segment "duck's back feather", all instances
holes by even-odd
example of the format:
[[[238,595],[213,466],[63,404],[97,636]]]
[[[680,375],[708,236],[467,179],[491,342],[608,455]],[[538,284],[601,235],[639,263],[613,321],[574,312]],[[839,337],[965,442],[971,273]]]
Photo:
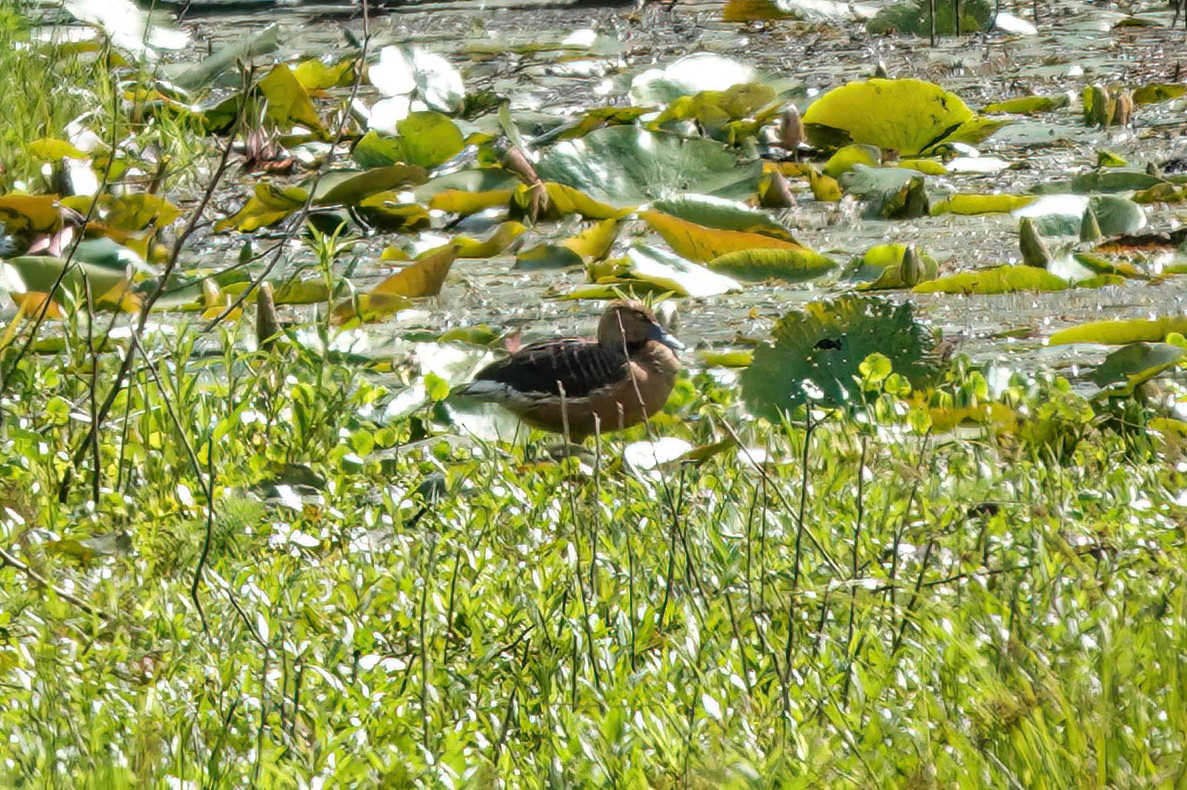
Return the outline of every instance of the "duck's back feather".
[[[597,390],[616,384],[628,375],[628,359],[625,353],[605,347],[594,341],[579,339],[559,339],[526,346],[508,357],[490,364],[476,374],[474,382],[483,381],[498,383],[515,392],[543,396],[559,396],[563,393],[566,398],[582,398]]]

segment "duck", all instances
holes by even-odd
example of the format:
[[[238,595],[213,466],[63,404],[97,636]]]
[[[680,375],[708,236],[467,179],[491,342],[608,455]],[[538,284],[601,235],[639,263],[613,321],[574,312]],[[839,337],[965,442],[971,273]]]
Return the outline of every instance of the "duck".
[[[471,381],[454,389],[450,394],[503,406],[530,426],[567,437],[567,441],[579,443],[594,434],[622,430],[641,423],[663,409],[681,368],[676,352],[685,347],[660,324],[651,309],[637,300],[618,300],[609,305],[600,318],[595,339],[560,338],[528,345],[480,369]]]

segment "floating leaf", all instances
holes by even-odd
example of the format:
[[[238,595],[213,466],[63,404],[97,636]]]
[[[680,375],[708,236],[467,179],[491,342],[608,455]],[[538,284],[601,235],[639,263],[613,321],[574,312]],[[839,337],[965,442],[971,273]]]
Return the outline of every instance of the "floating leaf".
[[[1179,84],[1162,84],[1152,83],[1138,88],[1133,91],[1132,97],[1135,104],[1140,105],[1153,104],[1180,98],[1187,94],[1187,85]]]
[[[837,178],[859,164],[869,167],[880,167],[882,163],[882,154],[880,149],[875,146],[864,144],[851,144],[839,148],[822,168],[821,172],[833,178]]]
[[[397,124],[397,137],[382,136],[374,131],[370,131],[359,140],[352,152],[353,159],[366,169],[401,163],[416,165],[428,169],[435,168],[455,157],[464,147],[464,137],[455,123],[443,114],[435,112],[412,112]]]
[[[356,318],[365,322],[377,321],[412,304],[411,299],[438,295],[451,266],[457,257],[456,248],[451,244],[432,252],[390,276],[369,292],[341,302],[335,306],[332,315],[336,323],[343,323]]]
[[[249,232],[277,223],[304,206],[309,196],[307,191],[299,187],[283,187],[267,182],[260,182],[254,187],[253,195],[235,216],[215,222],[215,231],[221,231],[234,227],[243,232]]]
[[[847,193],[853,194],[867,201],[866,215],[875,217],[905,219],[927,216],[930,210],[926,190],[925,177],[915,171],[897,168],[874,168],[857,164],[840,178],[840,183]]]
[[[368,227],[393,232],[412,232],[428,228],[431,224],[431,219],[427,210],[418,203],[403,202],[401,193],[389,191],[373,195],[359,202],[356,209],[356,214]]]
[[[1037,199],[1033,196],[1025,196],[1001,194],[953,194],[931,205],[931,215],[947,213],[962,215],[975,215],[995,213],[1011,213],[1032,203]]]
[[[542,243],[520,252],[516,257],[515,268],[529,271],[557,269],[580,266],[584,263],[582,257],[572,250],[559,244]]]
[[[492,234],[484,241],[479,241],[463,236],[459,236],[454,239],[458,258],[474,258],[478,259],[495,257],[504,251],[520,236],[526,231],[526,227],[519,222],[509,221],[500,224]]]
[[[285,64],[277,64],[270,71],[256,86],[267,101],[266,116],[278,125],[287,127],[292,124],[298,124],[312,130],[321,129],[321,122],[311,98],[308,93]]]
[[[691,96],[681,96],[672,101],[668,106],[651,124],[653,128],[679,121],[695,121],[708,137],[725,141],[733,145],[740,143],[739,135],[730,132],[737,131],[734,123],[757,115],[755,123],[750,124],[750,134],[754,133],[759,125],[773,118],[778,108],[773,104],[777,93],[768,86],[756,83],[742,83],[723,90],[702,91]],[[761,115],[757,112],[765,106],[768,110]]]
[[[912,253],[912,247],[904,244],[886,244],[873,246],[853,262],[849,277],[860,282],[857,290],[868,291],[900,289],[913,287],[923,281],[934,279],[938,272],[938,264],[930,254],[916,250]]]
[[[997,294],[1021,291],[1055,291],[1067,289],[1068,284],[1065,280],[1040,268],[1022,265],[1005,265],[993,268],[959,273],[921,283],[913,289],[920,293],[978,294]]]
[[[1172,333],[1187,334],[1187,317],[1179,316],[1168,316],[1156,319],[1114,320],[1093,322],[1066,328],[1055,333],[1048,340],[1048,345],[1063,345],[1081,343],[1088,343],[1108,345],[1120,345],[1139,342],[1158,343],[1163,341]]]
[[[607,262],[590,268],[597,284],[630,286],[636,284],[647,286],[644,290],[674,293],[681,296],[698,297],[708,297],[742,290],[742,286],[731,278],[717,273],[664,250],[647,245],[636,244],[629,250],[626,258]]]
[[[1101,364],[1089,374],[1088,378],[1104,390],[1101,394],[1111,396],[1129,396],[1137,386],[1180,364],[1187,353],[1180,346],[1168,343],[1156,343],[1138,342],[1129,344],[1109,354]]]
[[[325,175],[318,183],[318,192],[313,201],[315,205],[323,206],[340,204],[349,206],[356,205],[365,199],[379,193],[414,184],[422,183],[428,175],[422,167],[400,164],[361,171],[334,171]]]
[[[240,61],[250,62],[253,57],[269,54],[277,49],[279,44],[279,27],[275,23],[267,25],[251,36],[238,36],[216,50],[209,56],[197,64],[187,63],[174,64],[169,71],[170,81],[175,85],[186,90],[194,91],[209,84],[230,70]]]
[[[805,247],[780,249],[759,249],[741,250],[724,254],[707,262],[710,269],[744,280],[778,279],[790,282],[802,282],[817,278],[835,267],[835,263],[826,256]]]
[[[934,84],[914,79],[889,80],[876,78],[861,82],[853,82],[830,91],[809,105],[802,118],[809,137],[817,146],[836,148],[846,142],[865,143],[904,154],[918,154],[943,142],[964,124],[974,118],[974,114],[959,97]]]
[[[1142,170],[1114,168],[1114,169],[1093,171],[1076,176],[1070,183],[1071,190],[1078,194],[1087,194],[1097,192],[1124,192],[1145,189],[1164,182],[1162,178]],[[1049,187],[1058,192],[1068,187],[1054,183]]]
[[[841,187],[837,180],[821,173],[809,165],[807,173],[811,190],[815,199],[821,202],[839,202],[843,196]]]
[[[862,397],[860,366],[869,355],[879,352],[891,361],[894,371],[916,386],[923,386],[937,375],[940,366],[932,353],[936,342],[930,330],[917,320],[910,302],[899,305],[881,298],[847,295],[829,301],[813,303],[785,315],[776,324],[769,339],[755,349],[753,363],[741,375],[743,399],[753,413],[773,420],[807,402],[811,392],[813,401],[834,406],[859,403]]]
[[[990,104],[984,107],[982,112],[990,114],[997,113],[1024,114],[1031,114],[1047,112],[1065,107],[1071,102],[1066,94],[1058,94],[1054,96],[1032,96],[1020,97]]]
[[[349,58],[343,59],[333,63],[327,63],[317,58],[311,58],[300,63],[293,71],[294,76],[301,85],[308,91],[324,91],[337,87],[346,87],[352,84],[355,78],[357,61]]]
[[[539,176],[545,180],[566,184],[598,200],[617,206],[636,206],[649,200],[690,192],[745,199],[753,194],[761,173],[761,164],[757,161],[739,164],[737,157],[720,143],[700,138],[684,139],[676,135],[620,126],[600,129],[581,139],[559,143],[544,155],[535,166]]]
[[[682,96],[690,95],[709,90],[723,91],[735,85],[755,82],[759,73],[752,67],[722,56],[710,53],[695,53],[677,59],[665,67],[649,69],[638,75],[632,81],[628,95],[633,105],[640,106],[664,105]]]
[[[1132,264],[1112,261],[1095,254],[1087,252],[1073,253],[1074,260],[1095,274],[1102,275],[1117,275],[1123,278],[1149,280],[1150,276],[1137,270]]]
[[[654,210],[639,211],[640,218],[644,220],[680,255],[697,262],[705,262],[735,251],[759,249],[780,249],[803,250],[808,249],[797,243],[759,233],[706,227]]]
[[[744,203],[711,196],[689,194],[676,197],[654,201],[649,208],[686,221],[710,228],[758,233],[791,242],[795,241],[790,231],[767,213],[750,207]]]

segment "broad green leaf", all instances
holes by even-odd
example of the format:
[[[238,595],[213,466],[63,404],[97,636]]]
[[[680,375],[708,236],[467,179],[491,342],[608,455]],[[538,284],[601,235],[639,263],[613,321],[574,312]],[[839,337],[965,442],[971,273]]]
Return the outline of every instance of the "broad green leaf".
[[[944,141],[953,131],[974,118],[974,114],[959,97],[931,83],[913,79],[892,80],[876,78],[850,84],[831,90],[810,105],[802,117],[809,137],[818,146],[839,147],[847,142],[864,143],[905,154],[917,154]]]
[[[427,209],[417,203],[404,202],[402,193],[388,191],[369,196],[357,204],[356,213],[359,219],[370,227],[391,232],[412,232],[428,228],[431,224],[431,219]]]
[[[513,221],[508,221],[500,224],[492,234],[484,241],[478,241],[465,236],[459,236],[454,239],[458,258],[470,258],[479,259],[495,257],[503,252],[520,236],[526,231],[526,227],[520,223]]]
[[[277,64],[256,86],[266,100],[267,117],[279,126],[284,127],[294,124],[298,124],[312,130],[321,129],[321,121],[308,93],[285,64]]]
[[[1053,96],[1025,96],[990,104],[984,107],[982,112],[989,114],[999,113],[1022,114],[1030,114],[1048,112],[1068,106],[1070,98],[1065,94],[1058,94]]]
[[[759,73],[752,67],[719,55],[708,53],[695,53],[677,59],[663,68],[653,68],[639,74],[632,81],[628,95],[634,106],[654,106],[667,104],[682,96],[686,96],[709,90],[723,91],[735,85],[755,82]]]
[[[1164,84],[1152,83],[1140,87],[1134,90],[1132,96],[1135,105],[1142,105],[1158,103],[1182,97],[1187,94],[1187,85],[1179,84]]]
[[[220,232],[233,227],[243,232],[249,232],[277,223],[302,207],[308,199],[308,192],[300,187],[283,187],[267,182],[259,182],[254,188],[253,195],[235,216],[215,222],[215,230]]]
[[[704,262],[715,259],[732,252],[757,249],[775,249],[808,250],[797,243],[759,233],[706,227],[654,210],[639,211],[639,217],[647,222],[668,244],[678,254],[693,261]]]
[[[974,215],[996,213],[1011,213],[1034,202],[1036,196],[999,194],[954,194],[940,200],[930,206],[932,216],[948,213],[960,215]]]
[[[361,138],[352,152],[353,159],[365,168],[379,167],[399,163],[415,165],[428,169],[433,169],[455,157],[465,146],[464,138],[460,130],[453,121],[441,113],[427,111],[411,113],[397,124],[397,137],[386,137],[372,130]]]
[[[1179,346],[1167,343],[1136,342],[1127,345],[1109,354],[1101,364],[1089,374],[1089,379],[1103,389],[1102,394],[1113,396],[1130,395],[1137,386],[1178,365],[1183,361],[1186,352]]]
[[[597,200],[617,206],[635,206],[650,200],[691,192],[740,199],[748,198],[753,194],[761,174],[761,163],[756,160],[740,163],[734,153],[719,143],[701,138],[685,139],[669,133],[650,132],[632,127],[618,126],[598,130],[580,139],[557,144],[541,158],[535,168],[542,179],[572,186]]]
[[[811,249],[801,247],[782,249],[759,249],[741,250],[724,254],[709,261],[707,265],[711,269],[744,280],[778,279],[790,282],[802,282],[817,278],[835,267],[835,263],[827,257]]]
[[[866,144],[851,144],[839,148],[822,168],[821,172],[833,178],[838,178],[856,165],[860,164],[869,167],[880,167],[882,163],[882,154],[878,147]]]
[[[854,260],[847,275],[849,279],[860,281],[857,290],[866,291],[891,290],[912,287],[920,282],[934,279],[938,272],[938,265],[935,259],[925,252],[915,251],[913,261],[908,255],[909,245],[899,244],[885,244],[872,247],[864,253],[862,257]]]
[[[466,216],[493,208],[506,207],[510,202],[515,192],[511,189],[499,189],[479,192],[471,192],[459,190],[446,190],[433,195],[428,202],[429,208],[459,215]]]
[[[6,235],[13,235],[18,233],[37,234],[53,234],[62,229],[61,205],[55,196],[47,195],[32,195],[11,194],[0,196],[0,221]]]
[[[847,193],[860,197],[867,202],[865,215],[889,219],[906,219],[928,216],[929,210],[925,176],[913,170],[898,168],[877,168],[856,164],[840,178],[841,185]]]
[[[670,292],[681,296],[706,297],[744,290],[737,281],[693,263],[670,252],[644,244],[636,244],[629,250],[626,258],[603,262],[589,268],[595,283],[602,286],[611,285],[625,286],[640,285],[653,292]]]
[[[30,155],[43,161],[57,161],[64,158],[83,160],[87,159],[88,155],[80,150],[68,141],[54,138],[42,138],[29,143],[28,148]]]
[[[249,37],[242,36],[234,37],[226,44],[216,50],[209,56],[197,64],[181,63],[166,67],[166,71],[172,83],[186,90],[196,90],[209,84],[233,68],[240,61],[249,62],[255,57],[268,54],[275,51],[279,44],[279,26],[274,23],[267,25]]]
[[[295,78],[307,91],[323,91],[338,87],[346,87],[352,84],[355,78],[358,61],[350,58],[341,59],[333,63],[327,63],[319,58],[311,58],[300,63],[293,71]]]
[[[752,413],[774,420],[804,404],[812,394],[812,401],[834,406],[858,405],[862,397],[860,366],[871,354],[881,353],[891,361],[894,371],[919,388],[936,376],[940,367],[932,352],[936,343],[931,331],[916,319],[910,302],[899,305],[877,297],[846,295],[829,301],[813,303],[785,315],[776,324],[769,339],[756,348],[752,364],[741,375],[742,395]]]
[[[655,201],[647,208],[693,223],[710,228],[758,233],[791,242],[795,241],[790,231],[766,212],[754,209],[744,203],[711,196],[690,194]]]
[[[997,294],[1021,291],[1058,291],[1068,288],[1067,281],[1040,268],[1022,265],[1004,265],[998,267],[954,274],[921,283],[913,289],[920,293],[978,294]]]
[[[379,193],[393,190],[399,187],[422,183],[428,176],[422,167],[400,164],[359,171],[335,171],[327,174],[318,182],[318,191],[313,201],[315,205],[322,206],[341,204],[349,206],[356,205],[365,199]]]
[[[1179,316],[1168,316],[1156,319],[1112,320],[1092,322],[1066,328],[1055,333],[1048,340],[1048,345],[1063,345],[1081,343],[1088,343],[1108,345],[1120,345],[1139,342],[1156,343],[1162,342],[1172,333],[1187,334],[1187,317]]]

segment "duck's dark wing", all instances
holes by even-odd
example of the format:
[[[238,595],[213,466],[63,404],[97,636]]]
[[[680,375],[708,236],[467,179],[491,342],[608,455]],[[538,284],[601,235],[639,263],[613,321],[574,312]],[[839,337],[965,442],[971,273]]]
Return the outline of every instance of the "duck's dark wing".
[[[562,386],[565,398],[581,398],[595,390],[615,384],[626,375],[627,356],[623,353],[611,350],[593,341],[580,339],[559,339],[526,346],[508,357],[490,364],[475,374],[475,381],[488,381],[500,384],[521,393],[560,396]]]

